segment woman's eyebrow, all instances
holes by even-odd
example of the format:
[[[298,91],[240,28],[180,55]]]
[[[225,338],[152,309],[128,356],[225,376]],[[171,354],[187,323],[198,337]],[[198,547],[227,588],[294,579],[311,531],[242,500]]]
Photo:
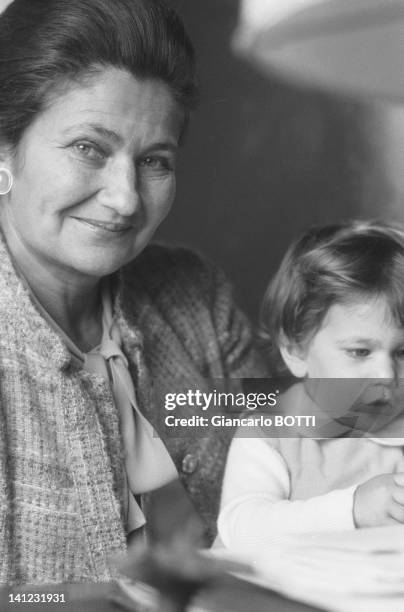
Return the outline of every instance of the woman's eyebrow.
[[[86,123],[77,124],[66,129],[63,133],[68,134],[85,129],[86,130],[90,130],[96,133],[100,136],[115,143],[120,144],[123,142],[123,137],[113,130],[106,128],[100,124],[85,122]],[[170,152],[176,152],[179,148],[177,143],[174,139],[172,140],[152,142],[147,148],[147,150],[166,150]]]
[[[165,150],[171,152],[175,152],[177,151],[179,147],[178,147],[177,143],[169,141],[159,141],[161,142],[156,142],[151,144],[147,149],[148,150]]]
[[[84,129],[92,131],[103,137],[118,143],[122,141],[122,137],[116,132],[112,130],[106,128],[100,124],[96,123],[86,122],[85,123],[77,124],[66,129],[63,133],[67,134]]]

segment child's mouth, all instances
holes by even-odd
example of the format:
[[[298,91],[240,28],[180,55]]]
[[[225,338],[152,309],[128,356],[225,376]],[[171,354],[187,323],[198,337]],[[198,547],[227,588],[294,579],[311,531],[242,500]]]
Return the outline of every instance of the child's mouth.
[[[390,400],[387,400],[383,398],[378,398],[368,402],[364,402],[360,401],[353,406],[352,413],[355,414],[366,414],[373,415],[376,417],[382,415],[390,415],[397,412],[392,404]]]

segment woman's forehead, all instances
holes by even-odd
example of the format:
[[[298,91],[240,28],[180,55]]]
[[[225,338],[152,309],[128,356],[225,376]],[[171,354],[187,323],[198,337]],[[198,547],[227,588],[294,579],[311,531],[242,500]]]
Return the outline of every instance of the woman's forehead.
[[[161,106],[169,112],[177,109],[178,105],[175,101],[169,86],[159,79],[136,77],[126,70],[110,66],[91,70],[77,78],[65,80],[51,90],[48,95],[48,106],[66,105],[82,105],[84,111],[102,109],[106,105],[118,104],[120,109],[124,108],[132,111],[135,104],[143,110],[149,109],[153,111],[157,106]]]
[[[47,133],[56,133],[63,136],[86,127],[90,128],[98,126],[98,131],[104,130],[105,134],[120,136],[120,132],[128,134],[132,131],[139,131],[140,128],[153,136],[171,140],[177,142],[184,115],[175,101],[169,87],[158,79],[138,79],[126,71],[114,68],[106,68],[99,72],[90,74],[82,80],[70,81],[57,88],[50,94],[47,106],[32,125],[32,129],[46,127]]]

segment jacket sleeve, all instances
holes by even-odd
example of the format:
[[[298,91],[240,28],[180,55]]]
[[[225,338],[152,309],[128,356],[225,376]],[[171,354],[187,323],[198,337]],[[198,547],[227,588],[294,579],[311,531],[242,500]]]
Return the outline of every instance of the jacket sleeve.
[[[147,361],[153,381],[171,392],[197,388],[211,392],[220,384],[240,387],[239,383],[228,379],[261,377],[266,375],[266,365],[254,347],[253,336],[249,321],[236,304],[232,287],[221,270],[192,251],[181,248],[171,248],[155,245],[137,259],[131,278],[131,295],[136,296],[132,303],[137,313],[136,322],[143,334]],[[201,516],[205,521],[210,540],[215,534],[222,479],[226,454],[233,430],[229,428],[212,428],[203,434],[195,429],[177,438],[163,428],[161,434],[175,462],[181,479]],[[188,416],[192,413],[188,407],[178,406],[175,411],[176,416]],[[153,409],[160,419],[164,410],[160,404]],[[145,416],[153,421],[152,415],[144,408]]]
[[[237,305],[233,288],[231,284],[220,269],[215,268],[213,274],[214,299],[212,305],[212,315],[221,352],[226,376],[233,378],[256,378],[268,376],[268,367],[254,343],[251,325],[248,319]]]
[[[215,379],[225,378],[226,390],[241,391],[240,381],[231,379],[255,378],[268,376],[265,362],[254,345],[252,329],[249,321],[236,303],[233,288],[222,271],[213,266],[203,268],[209,277],[205,279],[208,292],[204,294],[205,300],[208,295],[208,309],[212,326],[211,336],[206,335],[204,339],[204,354],[213,356],[207,360],[209,364],[209,375]],[[200,437],[192,443],[190,456],[197,458],[199,468],[194,473],[185,475],[184,483],[198,507],[208,526],[209,539],[212,540],[216,533],[216,523],[220,499],[223,475],[227,452],[234,428],[210,429],[208,437]],[[226,411],[227,407],[218,407],[219,411]],[[215,346],[213,351],[209,345],[211,341]],[[220,384],[220,380],[212,380],[214,384]],[[209,410],[208,416],[213,413]]]

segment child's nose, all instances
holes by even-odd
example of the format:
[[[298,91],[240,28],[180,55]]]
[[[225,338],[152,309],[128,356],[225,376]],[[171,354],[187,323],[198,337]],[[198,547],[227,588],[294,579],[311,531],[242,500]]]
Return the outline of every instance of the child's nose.
[[[396,364],[394,358],[390,356],[386,355],[387,356],[381,356],[377,362],[374,374],[374,378],[389,379],[394,379],[396,376]]]

